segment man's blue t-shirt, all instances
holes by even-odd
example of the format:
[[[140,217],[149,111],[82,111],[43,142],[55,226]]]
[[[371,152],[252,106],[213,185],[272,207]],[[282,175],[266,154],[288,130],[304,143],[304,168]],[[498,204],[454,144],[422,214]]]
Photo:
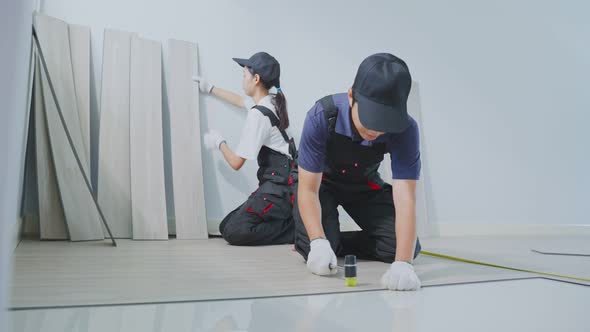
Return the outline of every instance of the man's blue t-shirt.
[[[386,152],[390,153],[393,179],[402,179],[419,180],[421,165],[419,146],[419,131],[416,121],[409,116],[410,126],[403,133],[385,133],[373,141],[365,141],[354,131],[351,122],[349,101],[346,93],[333,95],[334,104],[339,109],[334,132],[349,137],[355,142],[367,146],[377,143],[386,143]],[[329,137],[328,123],[325,116],[323,107],[318,101],[307,113],[299,146],[298,162],[300,167],[310,172],[317,173],[325,172],[328,168],[326,160],[327,156],[326,148]]]

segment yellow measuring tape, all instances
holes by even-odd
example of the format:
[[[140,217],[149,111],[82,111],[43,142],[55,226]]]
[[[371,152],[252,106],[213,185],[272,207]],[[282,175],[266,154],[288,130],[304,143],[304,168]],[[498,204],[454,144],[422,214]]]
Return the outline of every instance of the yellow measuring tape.
[[[473,260],[447,255],[430,252],[426,251],[422,251],[419,253],[429,256],[447,259],[461,262],[479,265],[498,268],[505,269],[522,272],[531,273],[548,276],[577,280],[581,281],[590,282],[590,278],[586,278],[573,276],[564,275],[551,273],[539,271],[517,268],[489,263]]]

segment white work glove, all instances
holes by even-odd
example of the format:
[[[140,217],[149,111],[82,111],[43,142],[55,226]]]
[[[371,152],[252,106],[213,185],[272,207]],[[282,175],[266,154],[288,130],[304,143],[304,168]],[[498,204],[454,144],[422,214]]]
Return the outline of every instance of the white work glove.
[[[204,143],[205,147],[209,150],[218,150],[220,147],[221,143],[225,141],[221,135],[215,130],[210,130],[209,132],[205,133],[204,138]]]
[[[418,290],[421,286],[421,282],[416,274],[412,265],[406,262],[400,261],[396,261],[391,264],[387,272],[382,276],[381,281],[382,286],[391,290]]]
[[[314,274],[319,275],[331,275],[337,273],[337,259],[335,254],[331,247],[330,243],[327,239],[319,238],[311,241],[310,245],[311,249],[308,255],[307,264],[308,270]]]
[[[193,76],[192,79],[193,81],[198,82],[199,86],[199,90],[203,93],[207,93],[207,94],[211,93],[212,89],[213,89],[214,85],[210,84],[206,79],[200,76]]]

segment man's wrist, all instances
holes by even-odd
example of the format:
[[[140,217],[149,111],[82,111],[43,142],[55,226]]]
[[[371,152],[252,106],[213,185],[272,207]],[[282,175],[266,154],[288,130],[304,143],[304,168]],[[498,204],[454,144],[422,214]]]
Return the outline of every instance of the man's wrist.
[[[324,236],[317,236],[313,238],[310,238],[310,243],[316,240],[321,239],[327,240],[328,239]]]

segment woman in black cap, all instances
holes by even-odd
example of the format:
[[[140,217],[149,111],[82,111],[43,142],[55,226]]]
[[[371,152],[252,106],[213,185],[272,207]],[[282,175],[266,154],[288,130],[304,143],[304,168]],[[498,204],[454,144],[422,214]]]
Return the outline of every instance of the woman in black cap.
[[[227,101],[238,107],[248,109],[248,115],[237,148],[233,151],[218,132],[211,130],[204,135],[204,143],[208,150],[220,150],[228,164],[235,170],[239,170],[247,160],[257,159],[259,167],[258,174],[259,188],[242,204],[225,217],[218,228],[227,243],[234,245],[267,245],[293,243],[294,226],[292,216],[293,194],[291,188],[294,181],[291,171],[296,169],[296,150],[294,142],[286,133],[289,123],[286,100],[280,86],[280,66],[277,60],[266,52],[258,52],[248,59],[232,59],[243,67],[243,88],[246,95],[252,98],[255,103],[234,93],[210,84],[201,77],[194,78],[199,84],[200,91]],[[276,87],[276,93],[271,94],[269,90]]]

